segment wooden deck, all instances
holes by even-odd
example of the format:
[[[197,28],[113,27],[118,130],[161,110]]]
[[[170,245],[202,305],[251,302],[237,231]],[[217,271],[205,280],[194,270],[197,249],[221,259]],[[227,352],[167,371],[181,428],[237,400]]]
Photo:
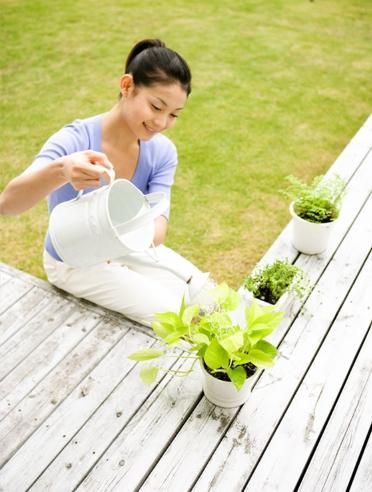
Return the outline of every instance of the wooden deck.
[[[164,377],[157,386],[148,388],[140,382],[136,365],[126,357],[138,347],[153,345],[155,341],[150,330],[129,322],[122,317],[67,296],[43,282],[0,263],[0,490],[5,492],[40,491],[190,491],[299,491],[303,492],[332,491],[368,492],[372,490],[372,334],[371,330],[372,310],[372,115],[329,170],[348,178],[349,184],[341,217],[326,254],[311,257],[298,254],[289,243],[289,225],[261,261],[287,257],[308,271],[314,287],[302,311],[295,305],[274,337],[281,355],[273,369],[258,374],[249,401],[238,409],[221,409],[208,402],[203,395],[199,371],[187,378]]]

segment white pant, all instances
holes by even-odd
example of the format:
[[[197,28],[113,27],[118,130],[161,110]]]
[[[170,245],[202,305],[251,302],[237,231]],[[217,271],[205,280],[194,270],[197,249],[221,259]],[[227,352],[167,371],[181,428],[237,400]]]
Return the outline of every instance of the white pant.
[[[213,284],[208,279],[208,274],[204,274],[190,262],[167,247],[160,245],[154,249],[159,260],[152,259],[147,253],[139,253],[89,267],[77,268],[56,260],[44,250],[44,268],[50,283],[74,295],[123,314],[127,317],[150,327],[155,313],[167,311],[178,311],[184,296],[186,303],[192,302],[206,304],[212,302],[209,292]]]

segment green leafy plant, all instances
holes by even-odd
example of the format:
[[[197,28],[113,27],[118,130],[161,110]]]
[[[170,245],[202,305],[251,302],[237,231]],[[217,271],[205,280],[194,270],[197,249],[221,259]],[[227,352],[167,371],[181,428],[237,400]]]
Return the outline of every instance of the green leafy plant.
[[[275,304],[285,292],[296,295],[300,300],[304,298],[309,288],[309,281],[304,271],[299,267],[290,263],[287,259],[282,260],[278,259],[247,276],[244,281],[244,288],[251,292],[255,298],[262,300],[271,304]]]
[[[232,312],[237,309],[241,301],[238,293],[224,283],[217,286],[212,293],[215,300],[215,307],[209,312],[203,312],[198,305],[185,306],[184,301],[178,313],[168,312],[157,314],[156,319],[152,326],[156,334],[162,342],[161,348],[139,350],[129,356],[129,359],[142,362],[163,357],[176,357],[171,353],[176,345],[184,350],[185,355],[181,356],[192,360],[191,365],[187,371],[170,371],[179,375],[186,375],[190,373],[197,361],[201,360],[208,372],[216,378],[232,382],[238,390],[242,387],[247,378],[259,367],[264,368],[272,366],[278,350],[269,342],[264,339],[277,328],[283,316],[282,312],[274,312],[271,307],[263,308],[254,303],[249,307],[245,309],[245,325],[241,326],[233,320]],[[170,370],[159,365],[152,365],[142,368],[140,375],[144,382],[149,384],[154,383],[160,370],[168,371]]]
[[[307,184],[298,178],[292,175],[287,176],[286,179],[289,183],[288,188],[282,191],[289,198],[294,201],[294,211],[301,218],[310,222],[321,223],[333,222],[339,215],[341,203],[345,193],[346,181],[336,173],[330,177],[318,176],[314,178],[310,184]]]

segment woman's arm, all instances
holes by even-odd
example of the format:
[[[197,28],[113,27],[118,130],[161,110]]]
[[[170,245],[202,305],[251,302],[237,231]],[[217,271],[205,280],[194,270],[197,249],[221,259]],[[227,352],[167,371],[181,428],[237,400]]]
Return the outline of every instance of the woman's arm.
[[[167,232],[168,222],[167,218],[161,215],[155,219],[155,231],[154,242],[155,246],[157,246],[165,242],[166,234]]]
[[[99,179],[103,175],[104,171],[101,166],[112,169],[112,165],[104,154],[87,150],[62,157],[41,167],[22,174],[11,180],[0,195],[0,214],[5,215],[17,215],[31,208],[53,191],[63,185],[69,182],[76,190],[84,189],[90,187],[97,187],[100,183]]]
[[[148,192],[163,192],[170,203],[171,189],[173,184],[175,171],[177,164],[177,151],[175,146],[169,139],[162,135],[158,135],[156,142],[156,146],[153,151],[154,153],[155,167],[148,185]],[[164,211],[164,215],[159,216],[155,221],[155,235],[154,240],[155,246],[165,242],[168,226],[169,208]]]

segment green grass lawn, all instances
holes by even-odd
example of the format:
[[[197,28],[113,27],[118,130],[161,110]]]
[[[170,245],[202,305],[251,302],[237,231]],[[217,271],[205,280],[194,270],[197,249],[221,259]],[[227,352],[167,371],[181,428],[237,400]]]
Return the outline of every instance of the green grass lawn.
[[[145,37],[159,37],[187,59],[193,71],[193,90],[186,109],[174,129],[168,133],[178,147],[180,161],[175,183],[168,244],[213,274],[216,279],[237,287],[289,220],[286,198],[279,193],[287,173],[309,178],[326,171],[372,111],[372,2],[368,0],[290,0],[200,1],[160,0],[156,2],[77,0],[0,0],[1,46],[0,190],[14,176],[27,166],[47,138],[67,122],[108,110],[116,101],[125,56],[135,42]],[[0,260],[43,278],[41,257],[44,234],[47,222],[45,202],[19,217],[0,217]]]

